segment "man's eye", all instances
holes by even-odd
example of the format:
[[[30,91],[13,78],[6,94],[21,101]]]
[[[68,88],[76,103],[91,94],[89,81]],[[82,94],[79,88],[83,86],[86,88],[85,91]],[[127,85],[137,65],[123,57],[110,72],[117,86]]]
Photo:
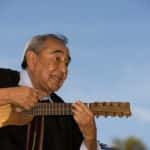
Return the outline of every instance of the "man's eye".
[[[55,57],[55,61],[58,61],[56,62],[60,61],[60,58],[59,57]]]
[[[54,60],[56,63],[62,63],[60,62],[65,63],[66,67],[67,66],[69,65],[69,61],[68,60],[64,60],[60,57],[55,57]]]

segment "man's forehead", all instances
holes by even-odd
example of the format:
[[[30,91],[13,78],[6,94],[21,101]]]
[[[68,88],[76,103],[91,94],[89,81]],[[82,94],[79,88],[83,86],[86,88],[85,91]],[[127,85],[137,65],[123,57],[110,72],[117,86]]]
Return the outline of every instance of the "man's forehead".
[[[44,42],[50,44],[63,45],[65,46],[66,45],[63,41],[63,40],[58,39],[54,38],[49,38]]]
[[[45,41],[44,46],[41,48],[44,50],[46,50],[53,53],[60,53],[68,55],[70,58],[69,50],[67,46],[60,40],[52,38],[49,38],[49,39]]]
[[[56,49],[63,49],[67,51],[68,51],[68,48],[63,41],[56,39],[52,38],[48,38],[50,39],[47,39],[44,43],[45,46],[50,47]]]

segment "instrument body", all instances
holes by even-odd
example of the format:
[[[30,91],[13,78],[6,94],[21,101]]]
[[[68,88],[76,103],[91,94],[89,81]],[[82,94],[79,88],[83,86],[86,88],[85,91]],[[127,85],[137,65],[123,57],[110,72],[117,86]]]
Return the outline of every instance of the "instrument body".
[[[13,125],[24,125],[30,122],[30,120],[31,122],[34,116],[32,115],[25,114],[24,112],[16,112],[14,108],[11,104],[6,104],[8,105],[0,106],[0,128],[4,126]]]

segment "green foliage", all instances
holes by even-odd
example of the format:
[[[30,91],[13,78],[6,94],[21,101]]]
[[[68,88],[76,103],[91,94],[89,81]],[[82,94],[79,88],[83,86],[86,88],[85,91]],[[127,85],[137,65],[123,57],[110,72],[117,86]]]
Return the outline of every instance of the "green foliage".
[[[141,141],[142,140],[138,138],[133,136],[131,136],[123,140],[118,138],[114,139],[113,142],[114,147],[112,147],[116,150],[147,150],[146,147],[146,145]]]

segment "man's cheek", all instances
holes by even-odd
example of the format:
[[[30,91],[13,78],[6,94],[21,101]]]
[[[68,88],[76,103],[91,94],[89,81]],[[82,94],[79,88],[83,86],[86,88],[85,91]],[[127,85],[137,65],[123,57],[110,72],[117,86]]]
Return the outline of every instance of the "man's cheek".
[[[49,76],[47,72],[43,72],[42,77],[43,75],[43,79],[47,82],[49,80]]]

